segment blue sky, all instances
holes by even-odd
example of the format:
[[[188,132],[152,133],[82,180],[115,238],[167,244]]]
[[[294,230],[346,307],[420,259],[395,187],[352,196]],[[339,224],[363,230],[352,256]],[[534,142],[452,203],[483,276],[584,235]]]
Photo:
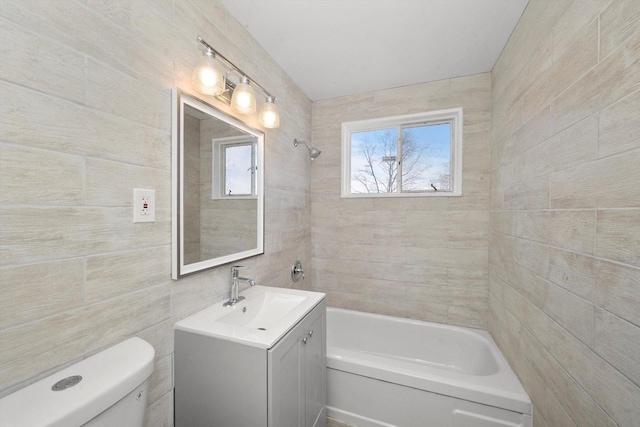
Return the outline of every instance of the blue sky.
[[[403,128],[403,135],[410,134],[418,145],[423,148],[422,160],[425,167],[418,178],[414,180],[414,185],[419,189],[431,190],[430,184],[438,182],[438,175],[449,172],[450,156],[450,123],[425,125]],[[352,192],[367,192],[364,186],[355,179],[355,175],[367,165],[361,154],[360,144],[364,141],[376,142],[386,135],[388,140],[393,141],[397,132],[396,128],[383,129],[352,133],[351,160]],[[383,167],[375,167],[377,175],[383,174]],[[395,149],[391,148],[387,154],[395,155]],[[380,154],[376,160],[380,160]]]

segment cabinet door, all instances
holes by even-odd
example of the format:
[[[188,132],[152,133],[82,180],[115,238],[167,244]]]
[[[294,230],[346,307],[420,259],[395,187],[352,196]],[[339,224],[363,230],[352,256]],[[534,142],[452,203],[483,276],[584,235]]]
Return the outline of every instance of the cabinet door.
[[[268,352],[268,389],[269,409],[268,414],[270,427],[304,427],[323,426],[326,421],[325,411],[326,397],[326,368],[325,315],[326,307],[324,300]]]
[[[304,346],[305,356],[305,374],[306,378],[305,383],[305,427],[316,427],[325,426],[326,422],[326,356],[325,311],[313,321],[307,332],[308,338]]]
[[[304,358],[303,337],[300,331],[296,328],[287,335],[275,346],[269,352],[269,388],[268,399],[271,399],[269,406],[269,427],[302,427],[304,418],[304,383],[305,379],[304,370]]]

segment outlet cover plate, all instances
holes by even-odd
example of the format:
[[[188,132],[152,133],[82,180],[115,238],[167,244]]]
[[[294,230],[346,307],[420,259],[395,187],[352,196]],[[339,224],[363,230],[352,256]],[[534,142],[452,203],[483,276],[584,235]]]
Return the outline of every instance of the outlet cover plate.
[[[133,194],[133,223],[142,222],[155,222],[155,190],[147,189],[134,189]]]

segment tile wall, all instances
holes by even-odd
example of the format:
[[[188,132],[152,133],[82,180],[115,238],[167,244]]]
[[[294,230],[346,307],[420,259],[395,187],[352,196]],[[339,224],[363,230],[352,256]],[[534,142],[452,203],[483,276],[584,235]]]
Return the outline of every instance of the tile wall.
[[[492,73],[491,202],[490,273],[489,284],[490,330],[534,401],[534,425],[541,427],[573,426],[578,427],[640,426],[640,50],[640,0],[531,0]]]
[[[322,155],[314,161],[312,176],[312,233],[314,289],[328,293],[328,305],[365,311],[467,326],[487,327],[488,270],[490,102],[491,76],[486,73],[476,75],[315,102],[313,106],[312,123],[313,145],[322,150]],[[378,118],[445,109],[463,106],[463,197],[383,198],[341,199],[340,194],[341,122]]]
[[[278,97],[282,127],[266,132],[266,254],[243,262],[253,268],[247,273],[264,285],[292,286],[288,268],[297,257],[310,266],[310,159],[292,145],[293,138],[310,139],[311,102],[217,0],[147,0],[125,1],[101,0],[3,0],[0,4],[0,41],[11,48],[0,50],[0,298],[0,395],[4,395],[53,371],[136,334],[155,345],[157,360],[151,384],[147,426],[172,425],[172,324],[228,295],[229,266],[193,275],[177,281],[170,281],[171,207],[171,88],[176,85],[189,92],[190,71],[202,51],[195,40],[199,34]],[[156,223],[132,224],[132,191],[134,187],[156,189]]]
[[[228,266],[174,281],[170,281],[170,90],[175,84],[188,91],[189,71],[200,53],[194,37],[201,35],[278,96],[283,127],[266,132],[266,254],[246,261],[258,283],[290,287],[289,263],[298,257],[314,269],[304,286],[327,292],[330,305],[436,321],[489,328],[534,400],[536,426],[638,426],[640,422],[640,201],[640,30],[640,3],[636,0],[532,0],[492,73],[312,103],[218,1],[4,0],[0,6],[0,38],[13,49],[0,51],[0,175],[0,395],[4,395],[55,370],[135,334],[150,341],[158,352],[146,423],[151,426],[172,425],[172,326],[174,322],[223,298],[228,291]],[[461,106],[465,109],[463,198],[341,200],[340,196],[340,126],[342,122]],[[156,224],[132,224],[131,200],[133,187],[155,188],[158,207]],[[292,147],[292,138],[310,140],[324,152],[312,165],[305,149]]]

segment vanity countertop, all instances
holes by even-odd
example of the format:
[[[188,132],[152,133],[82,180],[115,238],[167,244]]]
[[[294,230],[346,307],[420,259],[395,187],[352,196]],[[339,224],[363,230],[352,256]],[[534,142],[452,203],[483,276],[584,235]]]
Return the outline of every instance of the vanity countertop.
[[[315,292],[284,288],[269,287],[257,285],[239,293],[246,298],[233,306],[223,306],[226,299],[175,324],[174,329],[228,340],[256,347],[268,349],[274,345],[294,326],[319,303],[326,297],[324,293]]]

